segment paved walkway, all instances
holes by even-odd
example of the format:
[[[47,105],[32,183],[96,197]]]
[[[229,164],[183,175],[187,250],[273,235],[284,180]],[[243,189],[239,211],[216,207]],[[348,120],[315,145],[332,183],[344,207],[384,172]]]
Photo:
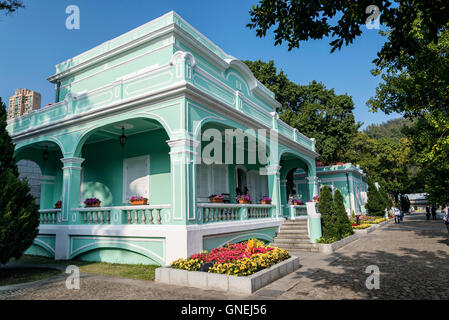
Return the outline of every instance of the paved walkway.
[[[449,299],[449,238],[446,228],[441,220],[425,221],[425,215],[405,216],[404,222],[398,225],[391,223],[342,248],[333,254],[303,253],[300,257],[301,269],[267,286],[250,296],[243,296],[208,290],[192,289],[187,287],[173,286],[147,281],[88,274],[83,274],[80,281],[80,290],[67,290],[65,284],[65,280],[57,277],[30,287],[0,292],[0,299],[221,299],[340,299]],[[368,290],[365,285],[366,278],[370,275],[365,273],[366,266],[377,265],[380,271],[380,289]]]

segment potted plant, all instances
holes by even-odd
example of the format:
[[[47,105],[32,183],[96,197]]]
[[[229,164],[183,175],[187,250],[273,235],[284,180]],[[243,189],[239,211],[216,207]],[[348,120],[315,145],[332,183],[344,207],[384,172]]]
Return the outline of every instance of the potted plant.
[[[62,201],[60,200],[56,202],[55,205],[55,209],[60,209],[62,206]]]
[[[89,198],[85,200],[84,203],[86,206],[87,207],[99,207],[101,203],[102,202],[98,199],[96,198]]]
[[[223,203],[224,197],[221,195],[211,194],[213,195],[209,196],[209,201],[212,203]]]
[[[304,203],[299,199],[296,199],[292,200],[292,205],[303,205]]]
[[[134,196],[129,199],[131,205],[146,205],[148,201],[148,199],[144,197],[138,196]]]
[[[313,197],[313,201],[316,202],[318,202],[319,196],[320,195],[317,195]]]
[[[272,200],[272,199],[267,196],[265,196],[260,199],[260,200],[262,204],[269,204],[267,205],[271,204]]]
[[[236,197],[237,201],[241,204],[248,204],[252,201],[251,200],[249,195],[240,195]]]

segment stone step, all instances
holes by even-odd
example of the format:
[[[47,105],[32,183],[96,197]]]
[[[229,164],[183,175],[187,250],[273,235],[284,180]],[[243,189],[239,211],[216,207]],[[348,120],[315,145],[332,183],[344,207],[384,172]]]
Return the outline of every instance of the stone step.
[[[289,227],[281,226],[279,234],[281,232],[291,233],[300,232],[308,232],[308,230],[307,226],[303,226]]]
[[[288,245],[293,244],[310,244],[310,239],[308,238],[299,239],[297,238],[280,238],[276,237],[273,241],[279,244],[284,244]]]
[[[301,234],[297,233],[291,234],[293,233],[278,233],[276,237],[276,239],[310,239],[307,233]]]

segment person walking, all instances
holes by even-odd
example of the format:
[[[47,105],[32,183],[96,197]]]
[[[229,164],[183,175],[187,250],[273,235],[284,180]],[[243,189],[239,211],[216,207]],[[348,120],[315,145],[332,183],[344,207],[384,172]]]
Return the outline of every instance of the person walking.
[[[430,220],[430,216],[431,214],[430,209],[430,205],[427,205],[426,208],[426,216],[427,220]]]
[[[431,209],[432,219],[435,220],[436,220],[436,206],[434,205],[432,205]]]
[[[401,212],[397,207],[393,207],[393,211],[395,218],[395,223],[400,223],[400,220]]]
[[[444,222],[448,231],[449,234],[449,207],[447,204],[446,206],[443,210],[443,211],[445,214],[443,218],[443,222]]]

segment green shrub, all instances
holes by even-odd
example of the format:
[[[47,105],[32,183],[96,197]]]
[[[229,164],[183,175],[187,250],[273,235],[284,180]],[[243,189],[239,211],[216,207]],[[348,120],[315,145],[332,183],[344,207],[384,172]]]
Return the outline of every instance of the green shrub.
[[[383,216],[385,213],[385,202],[376,187],[372,181],[368,181],[368,200],[366,204],[366,208],[368,212],[369,215],[374,216]]]
[[[18,178],[18,170],[13,157],[14,150],[14,146],[6,129],[6,109],[0,98],[0,187],[0,264],[8,262],[12,258],[20,258],[23,253],[32,243],[38,233],[39,219],[38,207],[35,203],[35,199],[30,194],[30,189],[26,181],[23,181]]]
[[[353,234],[352,224],[349,219],[344,205],[344,200],[339,190],[334,191],[333,208],[333,213],[336,232],[336,238],[340,239]]]
[[[332,219],[333,219],[332,215],[333,199],[332,194],[330,190],[327,186],[323,186],[320,193],[318,203],[318,211],[321,215],[322,227],[322,236],[325,238],[329,238],[335,235],[336,233]]]
[[[410,202],[407,196],[405,195],[401,195],[400,198],[400,207],[403,212],[409,212],[410,206]]]
[[[343,196],[341,194],[339,190],[336,190],[333,197],[330,189],[326,186],[324,186],[321,191],[319,199],[318,211],[321,215],[322,221],[322,238],[317,242],[322,243],[331,243],[339,240],[349,235],[353,234],[352,225],[348,217],[344,204]]]

